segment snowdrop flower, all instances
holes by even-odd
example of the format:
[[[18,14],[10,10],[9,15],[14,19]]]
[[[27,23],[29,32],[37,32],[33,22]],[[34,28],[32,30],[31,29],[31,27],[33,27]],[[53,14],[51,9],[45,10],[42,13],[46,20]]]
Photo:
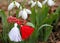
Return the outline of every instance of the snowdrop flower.
[[[22,41],[22,38],[19,30],[17,26],[19,24],[15,23],[13,28],[11,30],[8,35],[11,41],[17,42]]]
[[[46,3],[50,6],[56,5],[55,4],[53,0],[45,0],[41,3],[43,4],[47,4]]]
[[[55,4],[53,0],[49,0],[48,3],[49,7],[50,6],[56,5]]]
[[[36,4],[36,2],[33,2],[31,6],[32,7],[34,7]]]
[[[19,14],[19,18],[20,16],[24,19],[27,19],[29,13],[30,15],[31,13],[32,12],[28,9],[24,9],[20,11]]]
[[[31,0],[30,3],[31,3],[31,7],[35,7],[33,6],[38,5],[38,7],[42,8],[42,6],[41,2],[37,1],[35,2]]]
[[[16,5],[18,9],[20,5],[19,3],[15,1],[15,5]]]
[[[35,1],[31,0],[27,3],[30,4],[31,4]]]
[[[38,0],[37,3],[38,7],[41,7],[42,9],[42,5]]]
[[[38,7],[42,8],[42,6],[41,2],[37,1],[38,2],[33,2],[31,6],[31,7],[35,7],[33,6],[38,5]]]
[[[44,0],[42,3],[43,5],[47,3],[48,0]]]
[[[27,13],[27,14],[31,14],[31,11],[29,9],[25,9]]]
[[[15,7],[19,8],[20,4],[18,2],[14,1],[11,3],[10,4],[8,7],[9,12],[11,10]]]

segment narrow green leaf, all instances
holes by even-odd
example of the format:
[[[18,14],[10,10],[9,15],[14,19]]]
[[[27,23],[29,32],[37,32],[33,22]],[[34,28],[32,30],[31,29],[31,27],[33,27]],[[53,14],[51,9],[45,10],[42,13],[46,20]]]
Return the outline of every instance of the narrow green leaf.
[[[45,41],[45,43],[48,39],[52,31],[52,27],[44,27],[44,29],[43,34],[44,32],[43,41]]]
[[[38,33],[39,31],[41,36],[40,37],[41,41],[47,41],[48,38],[52,30],[52,26],[48,24],[43,24],[45,25],[40,26],[38,30]],[[46,29],[46,27],[47,27],[47,28]]]
[[[35,28],[35,26],[30,22],[28,22],[25,24],[31,26]]]
[[[39,30],[43,28],[44,27],[52,27],[52,26],[48,24],[44,24],[40,26],[38,30],[39,33]]]
[[[38,9],[39,19],[39,23],[40,21],[39,25],[40,24],[39,26],[43,24],[46,17],[48,16],[49,8],[48,6],[42,6],[44,7],[40,10],[41,9]]]
[[[3,10],[0,10],[0,17],[2,18],[2,22],[3,26],[2,25],[3,29],[2,28],[3,32],[2,30],[3,34],[3,37],[2,37],[4,41],[4,43],[7,43],[7,37],[8,39],[7,34],[8,25],[7,21],[7,17]]]
[[[31,9],[32,13],[30,16],[30,20],[32,24],[33,23],[35,26],[36,24],[36,17],[35,8],[33,8]]]
[[[50,14],[49,17],[46,18],[45,23],[52,24],[54,20],[57,20],[58,16],[58,14],[53,13],[55,14]]]

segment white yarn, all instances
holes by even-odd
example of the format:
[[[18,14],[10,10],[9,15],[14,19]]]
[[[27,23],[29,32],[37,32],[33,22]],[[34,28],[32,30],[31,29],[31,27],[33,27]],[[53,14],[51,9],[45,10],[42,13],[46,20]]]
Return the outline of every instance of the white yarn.
[[[18,30],[17,23],[15,23],[14,26],[8,34],[9,37],[11,41],[17,42],[22,41],[22,40],[19,29]]]

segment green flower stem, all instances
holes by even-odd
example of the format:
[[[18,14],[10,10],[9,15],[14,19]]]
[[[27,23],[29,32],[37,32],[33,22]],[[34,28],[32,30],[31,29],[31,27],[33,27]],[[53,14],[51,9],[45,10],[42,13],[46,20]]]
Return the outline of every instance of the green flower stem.
[[[8,0],[8,7],[9,5],[11,0]],[[8,11],[8,16],[10,16],[10,11]]]

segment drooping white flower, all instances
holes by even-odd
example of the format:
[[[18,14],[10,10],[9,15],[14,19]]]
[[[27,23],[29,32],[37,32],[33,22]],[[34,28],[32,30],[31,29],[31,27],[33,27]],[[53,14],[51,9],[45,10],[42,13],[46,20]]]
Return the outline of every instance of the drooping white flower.
[[[8,6],[8,10],[10,10],[14,7],[15,7],[13,2]]]
[[[18,17],[22,16],[23,11],[22,9],[19,13]]]
[[[14,1],[11,3],[10,4],[8,7],[9,12],[11,10],[15,7],[19,8],[20,4],[18,2]]]
[[[38,0],[37,3],[38,7],[41,7],[42,9],[42,5]]]
[[[11,41],[17,42],[22,41],[22,40],[19,29],[18,30],[17,23],[15,23],[13,28],[11,30],[8,35]]]
[[[31,11],[29,9],[25,9],[27,13],[27,14],[31,14]]]
[[[24,9],[21,15],[23,19],[27,19],[28,16],[26,11],[24,10],[26,9]]]
[[[55,5],[54,1],[52,0],[48,0],[48,5],[51,6]]]
[[[36,5],[41,8],[42,8],[42,3],[38,1],[34,2],[35,1],[30,1],[31,3],[31,7],[34,7]]]
[[[47,3],[48,0],[44,0],[42,3],[43,5]]]
[[[31,4],[35,1],[31,0],[27,3],[30,4]]]
[[[34,7],[36,4],[36,2],[33,2],[31,5],[31,7]]]
[[[18,9],[20,5],[19,3],[15,1],[15,5],[16,5]]]
[[[56,5],[55,4],[53,0],[45,0],[41,3],[43,4],[47,4],[46,3],[50,6]]]
[[[19,14],[19,18],[20,16],[24,19],[27,19],[28,18],[28,14],[31,14],[31,11],[28,9],[24,9],[20,11]]]

